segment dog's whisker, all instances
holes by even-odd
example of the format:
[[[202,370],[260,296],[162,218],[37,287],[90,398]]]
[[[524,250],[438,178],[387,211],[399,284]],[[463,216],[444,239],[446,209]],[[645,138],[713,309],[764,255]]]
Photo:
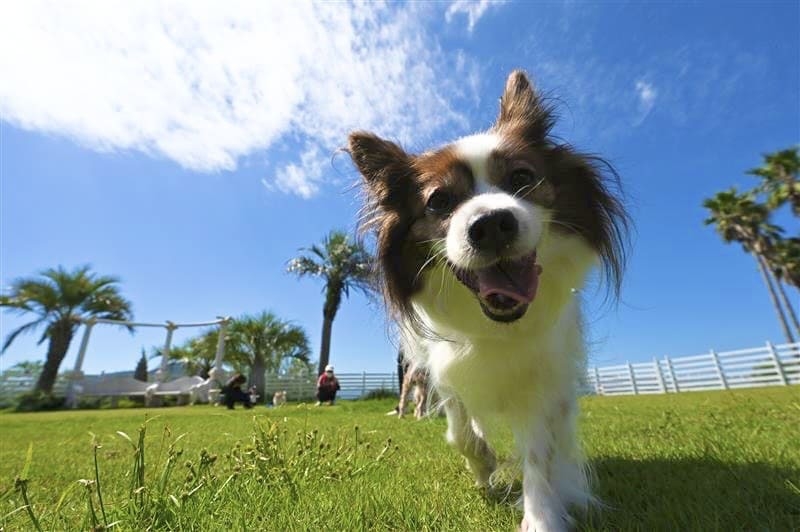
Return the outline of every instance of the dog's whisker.
[[[580,234],[580,228],[576,225],[561,221],[552,219],[547,221],[550,224],[560,226]]]
[[[425,261],[419,269],[417,273],[414,278],[413,283],[416,283],[421,275],[426,266],[438,258],[436,254],[434,254]]]
[[[431,238],[433,239],[424,240],[417,242],[420,244],[434,243],[435,244],[437,243],[441,244],[445,242],[447,238]]]
[[[534,190],[534,186],[532,185],[526,185],[517,190],[513,195],[513,197],[517,198],[525,196],[528,192],[530,192]]]
[[[439,289],[437,294],[437,298],[442,298],[444,291],[445,282],[446,278],[446,273],[444,269],[440,269],[440,278]]]
[[[529,193],[534,191],[545,182],[545,178],[541,178],[536,182],[538,183],[526,185],[522,187],[513,194],[514,198],[523,197]]]
[[[429,255],[417,272],[412,283],[416,284],[426,267],[432,262],[434,262],[434,266],[438,266],[438,261],[444,257],[446,253],[446,249],[442,247],[432,246],[429,251]],[[439,238],[440,239],[432,239],[423,242],[441,242],[444,240]]]

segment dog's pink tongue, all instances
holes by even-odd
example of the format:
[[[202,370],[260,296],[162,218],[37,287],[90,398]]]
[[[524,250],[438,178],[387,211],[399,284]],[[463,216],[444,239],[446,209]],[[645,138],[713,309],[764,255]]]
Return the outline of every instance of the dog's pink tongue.
[[[480,297],[486,298],[492,295],[502,295],[521,303],[531,303],[535,297],[538,285],[538,279],[542,270],[541,266],[535,263],[536,255],[534,254],[515,261],[499,263],[483,269],[474,271],[477,277],[478,293]]]

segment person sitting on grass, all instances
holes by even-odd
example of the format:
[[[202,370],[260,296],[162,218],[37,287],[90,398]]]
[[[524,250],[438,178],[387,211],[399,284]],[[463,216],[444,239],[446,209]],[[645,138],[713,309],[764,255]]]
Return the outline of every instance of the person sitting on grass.
[[[317,398],[318,400],[316,404],[318,406],[324,402],[329,405],[333,405],[335,401],[336,392],[340,389],[340,384],[334,374],[334,369],[332,365],[327,365],[324,373],[320,375],[317,384]]]
[[[236,373],[228,380],[221,390],[224,395],[224,400],[225,404],[228,409],[234,409],[235,402],[241,402],[246,409],[252,408],[252,404],[250,396],[242,390],[242,386],[246,383],[246,377],[240,373]]]

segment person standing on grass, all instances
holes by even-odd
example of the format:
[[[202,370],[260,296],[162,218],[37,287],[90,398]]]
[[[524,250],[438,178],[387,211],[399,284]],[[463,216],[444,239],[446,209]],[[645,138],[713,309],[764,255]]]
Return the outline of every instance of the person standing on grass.
[[[228,409],[234,409],[235,402],[241,402],[246,409],[252,408],[252,404],[250,396],[242,390],[242,386],[246,383],[246,377],[240,373],[236,373],[228,380],[222,389],[225,404]]]
[[[332,365],[327,365],[324,372],[320,376],[317,383],[317,406],[323,403],[327,403],[329,405],[333,405],[335,401],[336,392],[340,389],[340,384],[334,374],[334,369]]]

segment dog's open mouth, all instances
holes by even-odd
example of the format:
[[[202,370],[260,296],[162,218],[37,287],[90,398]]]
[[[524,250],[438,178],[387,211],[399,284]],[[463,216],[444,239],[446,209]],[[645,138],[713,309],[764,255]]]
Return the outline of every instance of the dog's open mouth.
[[[523,317],[529,305],[535,298],[542,267],[536,263],[536,251],[530,254],[512,259],[501,259],[490,266],[478,269],[468,270],[452,266],[455,275],[460,282],[475,293],[485,314],[492,320],[503,322],[511,322]]]

